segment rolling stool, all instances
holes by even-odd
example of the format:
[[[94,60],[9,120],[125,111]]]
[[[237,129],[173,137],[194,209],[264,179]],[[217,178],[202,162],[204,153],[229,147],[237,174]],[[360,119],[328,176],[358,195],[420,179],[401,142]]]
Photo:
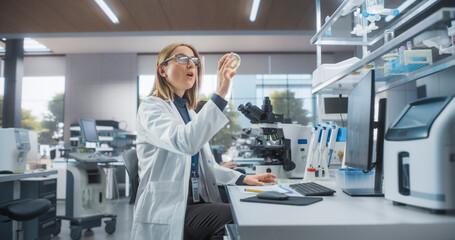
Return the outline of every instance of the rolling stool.
[[[9,202],[0,203],[0,215],[10,218],[5,221],[12,221],[10,220],[18,221],[17,240],[21,240],[23,239],[21,222],[33,219],[43,214],[47,213],[51,206],[51,202],[46,199],[16,199],[18,200],[7,201]]]

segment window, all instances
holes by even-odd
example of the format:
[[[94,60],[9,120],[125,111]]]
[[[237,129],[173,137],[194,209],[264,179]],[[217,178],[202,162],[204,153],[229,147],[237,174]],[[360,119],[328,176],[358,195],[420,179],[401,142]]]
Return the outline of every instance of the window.
[[[155,75],[141,75],[140,77],[139,75],[138,86],[139,103],[150,94],[153,88],[155,80]]]
[[[293,122],[305,125],[309,125],[313,124],[313,99],[311,91],[312,87],[312,79],[311,74],[260,74],[256,75],[239,75],[235,77],[233,84],[232,97],[232,101],[236,107],[242,104],[250,102],[260,108],[262,107],[264,97],[270,97],[273,107],[273,112],[279,114],[284,114],[285,118],[290,118]],[[239,121],[243,128],[248,127],[251,125],[248,119],[241,114]]]
[[[64,111],[64,102],[65,80],[65,76],[52,76],[50,77],[24,77],[22,87],[22,114],[21,127],[38,133],[38,140],[41,150],[63,143]],[[46,155],[43,151],[40,155]]]

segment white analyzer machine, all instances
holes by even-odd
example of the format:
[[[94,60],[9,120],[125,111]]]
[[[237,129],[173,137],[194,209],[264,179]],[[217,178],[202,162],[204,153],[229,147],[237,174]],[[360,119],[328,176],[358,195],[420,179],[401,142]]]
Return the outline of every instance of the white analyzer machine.
[[[0,129],[0,171],[8,172],[13,173],[23,173],[26,169],[26,165],[27,155],[31,149],[31,147],[28,130],[24,129],[12,128],[6,128],[4,129]]]
[[[406,204],[426,208],[437,213],[455,209],[455,97],[451,96],[445,96],[426,98],[415,101],[407,105],[399,116],[390,126],[385,136],[384,155],[384,176],[385,198],[392,200],[396,204]]]

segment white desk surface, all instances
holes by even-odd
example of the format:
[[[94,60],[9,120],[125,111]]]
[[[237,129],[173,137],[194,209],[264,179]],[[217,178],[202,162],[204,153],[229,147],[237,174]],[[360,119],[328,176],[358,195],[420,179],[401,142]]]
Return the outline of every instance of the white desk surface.
[[[455,213],[443,215],[432,214],[427,210],[410,206],[394,206],[392,202],[381,197],[350,197],[344,193],[331,182],[323,182],[322,184],[337,191],[333,196],[323,197],[323,201],[305,206],[297,206],[241,202],[240,199],[255,195],[242,193],[234,186],[227,186],[235,223],[241,240],[256,239],[277,239],[281,240],[304,239],[334,239],[338,240],[349,239],[388,240],[397,239],[402,240],[435,239],[455,239]]]

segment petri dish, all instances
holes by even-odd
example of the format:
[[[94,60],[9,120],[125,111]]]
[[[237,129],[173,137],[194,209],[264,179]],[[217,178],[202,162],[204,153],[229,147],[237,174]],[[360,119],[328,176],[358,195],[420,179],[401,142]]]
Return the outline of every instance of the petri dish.
[[[232,64],[231,65],[232,70],[235,71],[240,65],[241,60],[239,55],[235,53],[233,55],[234,60]]]

